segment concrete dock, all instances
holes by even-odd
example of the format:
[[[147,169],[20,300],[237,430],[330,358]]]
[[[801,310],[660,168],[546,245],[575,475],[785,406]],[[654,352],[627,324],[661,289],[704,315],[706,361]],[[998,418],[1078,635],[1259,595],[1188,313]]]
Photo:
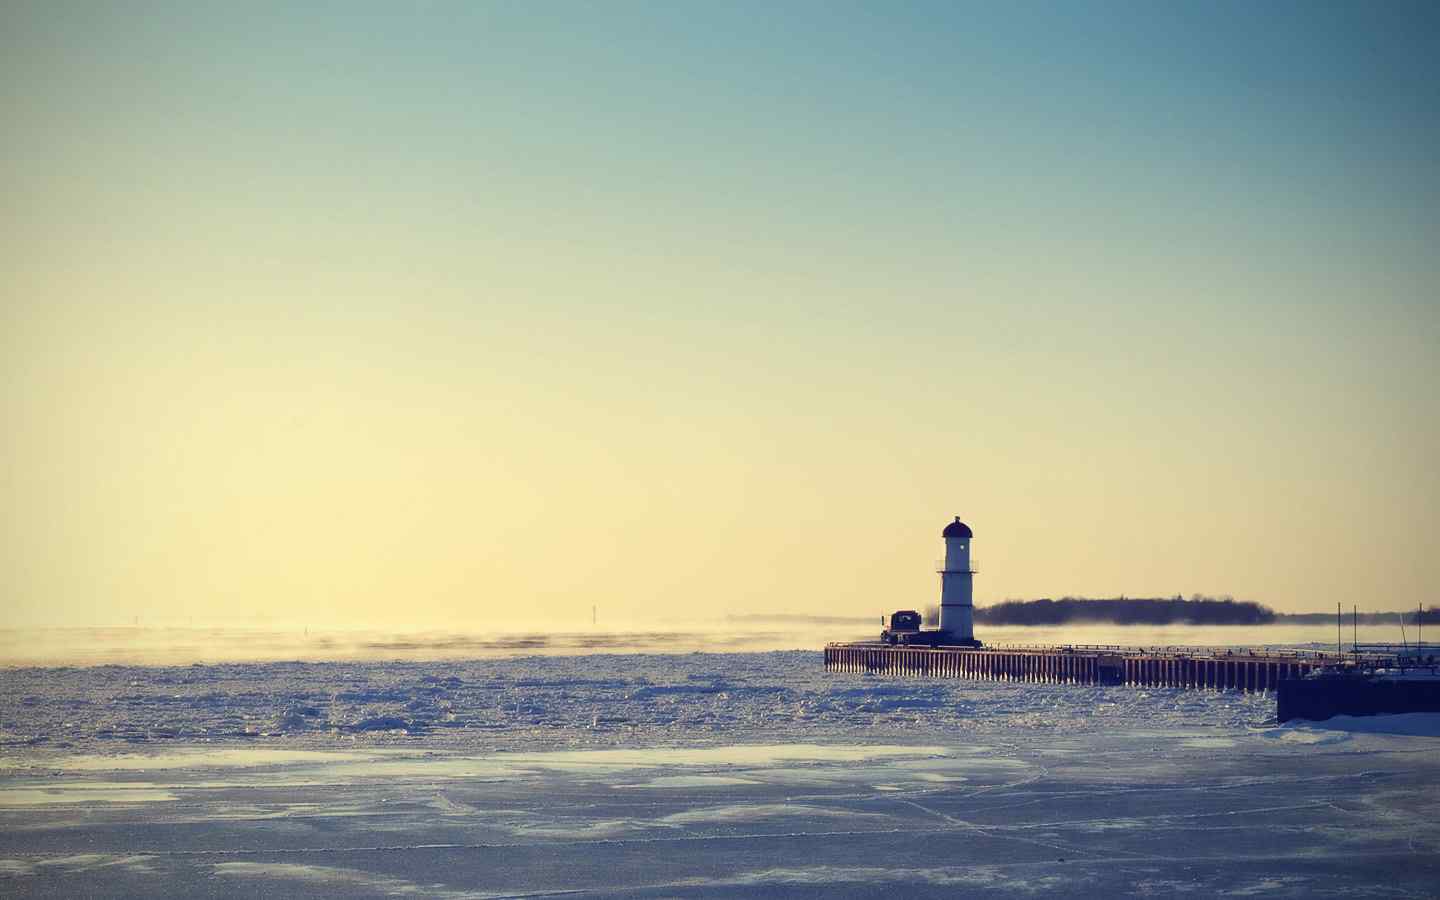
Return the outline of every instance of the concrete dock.
[[[1151,648],[1087,645],[1044,647],[998,647],[992,648],[908,647],[866,642],[828,644],[823,651],[826,671],[918,677],[945,677],[1054,683],[1103,684],[1262,692],[1275,690],[1282,679],[1298,679],[1317,669],[1344,665],[1383,666],[1388,660],[1378,656],[1306,651],[1234,650],[1185,647]]]

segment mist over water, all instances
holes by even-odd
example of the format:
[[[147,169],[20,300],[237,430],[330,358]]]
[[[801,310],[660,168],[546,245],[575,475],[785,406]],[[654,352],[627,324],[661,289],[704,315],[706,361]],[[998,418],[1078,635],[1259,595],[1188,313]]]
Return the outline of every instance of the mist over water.
[[[502,629],[421,629],[365,628],[339,629],[252,627],[145,627],[0,629],[0,665],[186,665],[195,663],[356,660],[442,660],[542,655],[580,655],[590,653],[655,653],[728,652],[820,648],[828,640],[861,640],[874,629],[852,626],[811,633],[793,625],[741,627],[685,624],[638,628],[599,628],[587,629],[508,626]]]
[[[878,636],[879,624],[839,620],[808,623],[800,617],[771,620],[722,620],[710,622],[664,623],[648,627],[547,628],[542,625],[447,629],[145,626],[90,628],[0,628],[0,666],[180,665],[237,662],[314,661],[440,660],[623,653],[752,652],[778,650],[819,650],[828,642],[872,639]],[[977,634],[987,645],[1252,646],[1305,646],[1334,648],[1338,637],[1334,626],[1277,624],[1257,626],[1124,626],[1094,623],[1068,626],[987,628]],[[1356,631],[1346,622],[1339,638],[1347,650],[1351,644],[1400,643],[1402,635],[1397,626],[1360,626]],[[1425,642],[1440,641],[1440,628]],[[1407,634],[1411,644],[1418,638],[1412,627]]]

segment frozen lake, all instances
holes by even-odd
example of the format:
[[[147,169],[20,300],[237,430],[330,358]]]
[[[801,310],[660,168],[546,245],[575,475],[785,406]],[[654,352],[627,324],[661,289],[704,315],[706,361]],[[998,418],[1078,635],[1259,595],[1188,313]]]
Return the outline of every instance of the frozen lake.
[[[818,652],[759,653],[613,654],[440,661],[373,661],[7,669],[0,684],[0,895],[15,897],[131,896],[342,897],[697,896],[1213,895],[1434,897],[1440,890],[1440,741],[1428,716],[1276,728],[1272,697],[1111,687],[902,680],[823,673]]]

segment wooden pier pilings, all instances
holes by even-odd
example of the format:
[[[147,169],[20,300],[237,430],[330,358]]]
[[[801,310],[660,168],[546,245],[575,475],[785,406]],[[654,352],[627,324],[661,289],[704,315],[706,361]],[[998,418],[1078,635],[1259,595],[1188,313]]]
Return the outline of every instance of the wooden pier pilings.
[[[829,644],[823,652],[827,671],[923,677],[946,677],[1052,683],[1105,684],[1262,692],[1275,690],[1280,680],[1300,678],[1315,669],[1341,661],[1320,653],[1307,654],[1254,651],[1210,651],[1191,649],[1156,649],[1109,647],[991,648],[901,647],[882,644]]]

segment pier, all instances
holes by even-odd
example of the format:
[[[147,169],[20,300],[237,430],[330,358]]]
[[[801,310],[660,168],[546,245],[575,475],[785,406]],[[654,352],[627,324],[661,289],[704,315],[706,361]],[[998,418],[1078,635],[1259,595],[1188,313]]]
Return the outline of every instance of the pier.
[[[1301,678],[1318,669],[1346,666],[1376,667],[1391,664],[1391,658],[1377,655],[1260,649],[1245,650],[1174,647],[1148,648],[1094,645],[1001,647],[987,648],[892,646],[880,643],[829,643],[823,652],[826,671],[911,677],[956,678],[1070,684],[1101,684],[1263,692],[1276,690],[1280,681]]]

